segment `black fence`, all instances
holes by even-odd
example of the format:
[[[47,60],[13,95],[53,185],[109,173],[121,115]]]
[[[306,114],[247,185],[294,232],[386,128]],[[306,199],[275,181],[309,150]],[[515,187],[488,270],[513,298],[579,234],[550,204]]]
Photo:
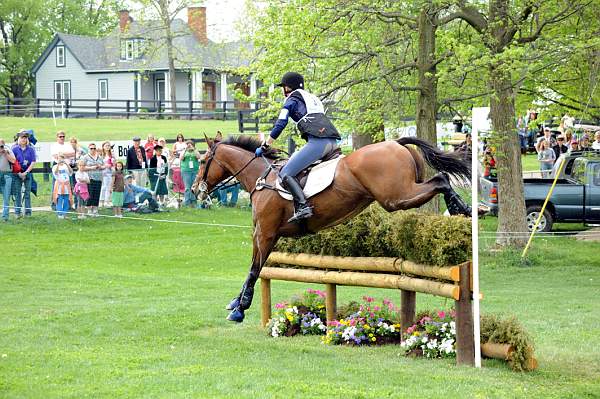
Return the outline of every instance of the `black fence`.
[[[54,116],[64,118],[83,118],[120,117],[124,118],[161,119],[175,117],[182,119],[202,119],[233,120],[237,119],[239,111],[255,112],[251,105],[258,109],[259,103],[244,103],[236,101],[177,101],[173,102],[166,100],[111,100],[89,99],[69,99],[59,100],[51,98],[4,98],[0,108],[0,115],[13,116],[48,117]]]

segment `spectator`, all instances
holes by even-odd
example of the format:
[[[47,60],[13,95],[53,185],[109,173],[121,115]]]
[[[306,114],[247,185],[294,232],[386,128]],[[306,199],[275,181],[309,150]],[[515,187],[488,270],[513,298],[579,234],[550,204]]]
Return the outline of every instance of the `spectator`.
[[[579,142],[575,139],[574,138],[571,142],[571,145],[569,150],[569,154],[573,152],[576,152],[581,151],[579,146]]]
[[[588,151],[591,149],[591,145],[589,141],[589,137],[591,137],[587,134],[584,134],[582,137],[580,142],[579,145],[581,151]]]
[[[53,166],[57,163],[60,155],[63,155],[66,162],[72,167],[75,163],[76,152],[71,144],[65,144],[65,140],[66,134],[63,130],[57,132],[56,136],[57,140],[56,143],[53,143],[50,148],[51,154],[53,160],[52,165]],[[54,210],[55,204],[53,201],[51,205]],[[51,184],[54,188],[54,179]]]
[[[571,129],[567,129],[564,136],[564,143],[569,149],[573,138],[573,133]]]
[[[240,185],[236,179],[231,180],[224,188],[217,190],[218,198],[219,196],[219,201],[222,206],[235,207],[237,203]],[[228,202],[228,194],[231,194],[231,198]]]
[[[145,142],[144,148],[146,155],[146,160],[150,160],[154,154],[154,148],[157,144],[155,137],[151,134],[149,134],[146,143]]]
[[[457,151],[463,154],[463,158],[466,159],[470,159],[471,155],[472,147],[472,140],[471,135],[472,134],[468,133],[465,136],[465,141],[460,144],[457,149]]]
[[[200,153],[195,148],[195,143],[191,140],[186,141],[187,149],[180,154],[181,170],[185,187],[184,200],[183,205],[188,205],[192,207],[196,207],[197,200],[191,189],[199,168],[199,161],[201,157]]]
[[[70,144],[73,149],[75,153],[75,165],[79,159],[87,153],[87,151],[85,148],[78,144],[78,139],[74,137],[70,138]]]
[[[496,162],[493,148],[488,146],[485,150],[484,154],[483,163],[484,170],[483,177],[495,178],[497,177]]]
[[[112,150],[112,146],[109,141],[105,141],[102,145],[101,154],[105,166],[102,172],[102,187],[100,193],[100,197],[99,206],[104,208],[104,206],[108,207],[111,201],[112,183],[113,179],[112,178],[116,160],[113,155]]]
[[[18,143],[12,147],[13,153],[21,168],[21,172],[13,176],[13,190],[16,196],[15,207],[15,213],[19,219],[22,215],[30,217],[32,212],[31,205],[31,188],[33,179],[31,172],[36,161],[36,156],[35,149],[29,143],[29,134],[25,131],[19,132]]]
[[[168,167],[167,158],[162,153],[163,147],[157,144],[154,148],[155,155],[150,160],[150,165],[149,174],[151,185],[151,190],[155,192],[157,199],[160,204],[164,203],[168,192],[166,183],[166,179],[168,171]]]
[[[133,184],[133,174],[128,174],[130,175],[125,176],[124,195],[124,200],[123,207],[127,209],[133,210],[137,209],[138,204],[142,204],[146,201],[148,201],[149,208],[153,211],[157,211],[159,207],[158,203],[154,199],[150,190]]]
[[[73,205],[73,197],[71,189],[70,178],[73,172],[65,156],[61,154],[58,157],[57,164],[52,169],[54,180],[54,185],[52,198],[56,209],[57,215],[59,219],[65,219],[65,215],[69,211],[70,205]]]
[[[593,150],[600,150],[600,131],[597,131],[595,134],[595,139],[591,146]]]
[[[124,166],[121,161],[116,161],[115,171],[112,177],[112,197],[113,211],[115,216],[121,218],[122,216],[122,208],[124,201],[124,177],[123,172]]]
[[[85,205],[89,199],[89,191],[88,186],[90,182],[89,174],[85,170],[85,161],[81,159],[77,161],[78,170],[75,174],[75,178],[76,182],[74,187],[75,201],[78,205],[77,206],[78,219],[85,219]]]
[[[137,136],[133,138],[133,147],[130,147],[127,152],[127,162],[126,166],[129,172],[133,174],[138,185],[142,186],[146,186],[147,180],[147,176],[145,170],[147,166],[147,162],[146,153],[140,145],[141,138]]]
[[[13,183],[12,166],[16,159],[9,147],[5,142],[4,139],[0,139],[0,188],[2,189],[3,197],[3,208],[2,217],[4,221],[8,221],[9,217],[9,213],[10,199],[12,192]]]
[[[567,153],[569,149],[565,144],[565,138],[562,134],[557,137],[557,142],[552,148],[555,154],[555,162],[559,158],[561,154]]]
[[[521,154],[525,155],[527,151],[527,124],[525,119],[521,116],[519,116],[517,122],[517,128],[520,142]]]
[[[547,145],[550,149],[555,143],[555,141],[552,136],[550,128],[546,127],[545,127],[543,131],[543,136],[542,136],[538,138],[536,143],[535,148],[538,153],[540,152],[540,144],[542,140],[543,140],[547,141]]]
[[[549,174],[553,167],[553,165],[556,159],[555,151],[550,147],[547,140],[542,139],[539,144],[538,160],[540,163],[540,167],[541,173],[543,178],[548,177]]]
[[[187,148],[184,137],[181,133],[177,135],[176,142],[173,147],[172,153],[172,160],[170,164],[172,171],[173,187],[173,191],[181,194],[185,192],[185,186],[182,178],[181,169],[181,163],[179,158],[182,152]]]
[[[88,214],[93,217],[98,217],[98,210],[100,195],[102,184],[102,172],[105,168],[105,164],[103,158],[99,155],[95,143],[90,143],[88,147],[90,152],[82,158],[85,165],[85,169],[88,173],[90,178],[89,189],[89,198],[87,202],[88,210]]]
[[[164,155],[168,161],[171,155],[171,151],[168,148],[166,144],[166,139],[163,137],[162,137],[158,139],[157,144],[161,146],[162,148],[162,155]]]

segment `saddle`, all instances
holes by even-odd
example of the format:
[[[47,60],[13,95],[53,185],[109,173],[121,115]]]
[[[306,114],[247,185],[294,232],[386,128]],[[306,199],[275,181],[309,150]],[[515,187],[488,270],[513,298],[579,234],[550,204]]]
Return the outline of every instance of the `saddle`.
[[[313,163],[307,168],[297,175],[298,179],[306,197],[309,198],[319,193],[329,187],[333,181],[338,162],[343,158],[343,156],[340,148],[336,148],[329,152],[321,159]],[[260,190],[264,188],[269,188],[274,189],[278,192],[280,196],[287,200],[292,200],[293,198],[289,192],[283,188],[277,177],[274,187],[266,183],[266,179],[263,177],[257,180],[256,190]],[[285,161],[274,165],[278,170],[285,165]]]

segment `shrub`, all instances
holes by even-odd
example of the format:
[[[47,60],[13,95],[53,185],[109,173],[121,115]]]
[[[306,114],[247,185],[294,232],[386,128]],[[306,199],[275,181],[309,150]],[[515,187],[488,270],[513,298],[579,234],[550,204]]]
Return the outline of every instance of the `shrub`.
[[[281,239],[277,245],[276,250],[284,252],[359,257],[373,257],[380,256],[405,258],[415,262],[439,266],[458,264],[471,258],[471,227],[470,220],[460,216],[446,216],[409,211],[400,211],[389,214],[377,205],[373,205],[354,218],[345,223],[309,236],[289,239]]]
[[[534,352],[534,345],[530,336],[525,330],[518,320],[514,316],[503,319],[495,315],[482,315],[480,328],[481,332],[481,343],[487,342],[511,345],[514,349],[507,360],[512,369],[518,371],[529,371],[532,364],[532,360]]]

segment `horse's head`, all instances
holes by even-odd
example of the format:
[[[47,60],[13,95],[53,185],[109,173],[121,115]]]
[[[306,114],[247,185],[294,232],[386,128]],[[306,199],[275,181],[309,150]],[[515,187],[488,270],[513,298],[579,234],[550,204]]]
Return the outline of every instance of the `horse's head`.
[[[229,171],[225,169],[219,159],[219,156],[217,150],[222,139],[222,133],[219,131],[213,140],[204,135],[205,137],[208,148],[201,160],[199,170],[195,180],[191,188],[193,193],[202,201],[206,199],[208,195],[214,187],[230,175]]]

